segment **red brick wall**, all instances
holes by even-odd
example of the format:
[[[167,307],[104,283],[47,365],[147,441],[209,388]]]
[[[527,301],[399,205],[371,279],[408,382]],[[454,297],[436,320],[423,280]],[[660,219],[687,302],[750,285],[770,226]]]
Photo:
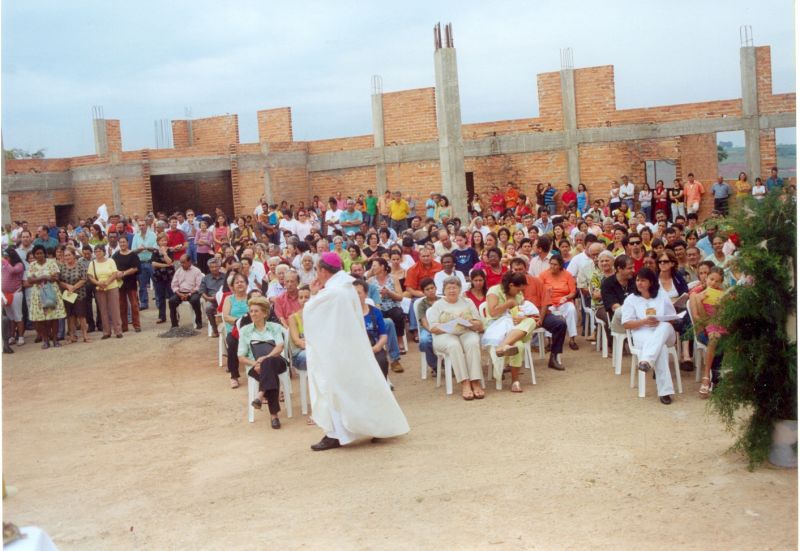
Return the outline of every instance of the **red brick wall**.
[[[367,149],[372,149],[374,144],[374,139],[372,135],[353,136],[352,137],[317,140],[308,142],[308,150],[309,154],[329,153],[330,152]]]
[[[205,152],[213,152],[226,153],[229,145],[239,143],[238,115],[224,115],[220,116],[192,120],[192,137],[191,144],[189,138],[188,121],[184,120],[172,121],[173,143],[176,150],[190,147],[195,147]],[[154,150],[158,151],[172,151],[170,150]],[[181,156],[185,155],[181,151]]]
[[[614,69],[611,65],[578,69],[574,70],[575,99],[577,124],[578,128],[605,126],[610,116],[616,109],[614,78]]]
[[[112,183],[109,181],[86,182],[77,183],[73,185],[74,211],[75,215],[82,218],[95,215],[98,207],[104,203],[108,206],[109,213],[113,213],[114,207],[112,187]]]
[[[293,142],[291,107],[283,107],[280,108],[257,111],[257,117],[259,138],[259,142]]]
[[[118,152],[122,152],[122,144],[120,124],[119,120],[107,120],[105,122],[107,139],[108,149],[108,153]]]
[[[360,167],[356,168],[318,172],[309,173],[311,188],[311,195],[319,195],[321,199],[325,201],[337,191],[341,191],[343,195],[356,197],[359,193],[365,193],[367,189],[376,189],[376,176],[374,167]]]
[[[382,99],[384,122],[384,133],[385,145],[399,145],[419,142],[434,141],[438,139],[438,132],[436,122],[435,89],[431,87],[382,94]]]

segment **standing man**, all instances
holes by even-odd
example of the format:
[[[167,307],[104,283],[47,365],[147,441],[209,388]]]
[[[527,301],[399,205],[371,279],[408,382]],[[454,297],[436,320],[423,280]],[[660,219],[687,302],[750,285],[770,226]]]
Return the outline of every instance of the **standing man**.
[[[216,338],[219,337],[216,320],[216,315],[218,307],[216,299],[216,294],[223,286],[225,279],[225,274],[220,271],[220,261],[212,257],[208,262],[209,273],[204,276],[199,287],[199,292],[202,298],[206,301],[205,312],[210,325],[213,329],[212,337]]]
[[[767,179],[766,184],[767,192],[770,192],[774,189],[783,188],[783,179],[778,177],[778,167],[772,167],[770,173],[770,177]]]
[[[391,194],[389,190],[386,190],[384,194],[379,198],[378,203],[378,213],[380,217],[378,223],[384,221],[389,222],[389,204],[391,200]]]
[[[622,182],[619,189],[619,195],[621,200],[627,204],[629,212],[634,212],[634,200],[635,186],[633,182],[629,180],[628,175],[623,175],[621,178]]]
[[[168,239],[168,251],[173,261],[178,261],[186,251],[187,240],[185,235],[178,227],[178,218],[174,215],[169,218],[169,228],[166,232]]]
[[[407,201],[409,211],[406,220],[407,224],[407,228],[411,226],[412,221],[416,215],[416,200],[410,195],[406,195],[406,203]]]
[[[341,227],[346,235],[351,236],[358,232],[363,220],[362,213],[355,209],[355,201],[352,199],[348,199],[347,202],[346,209],[340,213],[339,220]]]
[[[719,176],[717,182],[713,184],[711,190],[714,200],[714,209],[720,212],[726,217],[728,213],[728,201],[731,194],[731,186],[725,182],[723,176]]]
[[[688,179],[684,187],[684,199],[686,203],[687,214],[699,212],[701,199],[703,194],[705,191],[701,183],[695,180],[693,173],[688,173]]]
[[[312,283],[312,297],[304,308],[304,330],[313,421],[326,433],[320,441],[310,448],[315,451],[323,451],[346,445],[360,438],[389,438],[407,433],[410,428],[377,363],[366,332],[364,316],[358,296],[352,284],[353,279],[343,271],[341,259],[334,253],[323,253],[318,265],[318,279]]]
[[[186,211],[186,219],[179,225],[179,229],[184,233],[187,239],[188,249],[188,253],[194,264],[197,263],[195,239],[195,235],[199,228],[199,221],[196,220],[194,211],[190,209]]]
[[[548,181],[547,187],[543,194],[544,198],[545,206],[551,215],[556,215],[556,198],[557,190]]]
[[[202,317],[200,305],[200,296],[199,289],[203,278],[203,274],[197,267],[192,265],[191,260],[187,254],[183,254],[179,259],[179,266],[175,270],[171,284],[171,287],[174,294],[168,300],[170,315],[171,327],[178,327],[177,314],[177,308],[183,302],[189,302],[195,314],[195,329],[202,329]]]
[[[398,235],[407,228],[407,218],[410,211],[408,203],[402,196],[401,192],[395,191],[393,195],[393,199],[389,202],[390,226]]]
[[[375,227],[377,224],[377,212],[378,198],[373,195],[373,191],[368,188],[365,200],[365,221],[368,227]]]
[[[155,233],[149,229],[145,221],[141,220],[138,223],[138,231],[134,234],[132,242],[132,249],[138,256],[140,262],[138,276],[139,310],[146,310],[149,306],[148,288],[153,274],[151,259],[153,252],[157,250],[157,246]]]

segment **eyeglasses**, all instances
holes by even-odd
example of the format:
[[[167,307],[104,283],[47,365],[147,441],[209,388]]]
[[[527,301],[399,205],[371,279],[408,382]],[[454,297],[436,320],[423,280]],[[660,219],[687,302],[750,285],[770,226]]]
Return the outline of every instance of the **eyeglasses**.
[[[669,264],[673,261],[669,260],[659,260],[658,263],[661,264]]]
[[[632,245],[640,245],[641,243],[642,242],[638,240],[636,241],[629,241],[629,244]]]

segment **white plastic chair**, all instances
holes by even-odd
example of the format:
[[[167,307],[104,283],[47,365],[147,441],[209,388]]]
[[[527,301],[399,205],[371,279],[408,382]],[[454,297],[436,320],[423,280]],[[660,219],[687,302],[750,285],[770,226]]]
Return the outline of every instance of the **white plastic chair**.
[[[226,350],[226,324],[225,324],[221,314],[217,312],[215,319],[218,323],[218,367],[222,368],[226,367],[223,364],[223,356],[227,355]]]
[[[279,375],[280,386],[284,394],[284,408],[288,418],[293,418],[293,412],[291,396],[292,388],[289,367],[285,371]],[[259,382],[245,373],[248,383],[247,403],[248,411],[248,422],[253,423],[255,419],[255,408],[251,405],[258,393],[258,388]],[[290,362],[290,358],[287,358],[288,352],[288,331],[281,326],[284,345],[282,356]]]
[[[596,332],[596,350],[601,351],[603,358],[608,358],[608,340],[605,328],[606,326],[605,322],[601,319],[595,316]]]
[[[626,329],[626,337],[628,341],[631,354],[631,376],[630,387],[633,388],[635,383],[635,373],[638,373],[638,396],[643,399],[646,394],[646,373],[638,370],[638,361],[639,349],[634,344],[631,331]],[[683,393],[677,349],[673,346],[668,346],[667,352],[672,359],[678,393]]]
[[[693,361],[695,368],[695,378],[696,382],[701,382],[701,374],[705,360],[707,349],[707,345],[704,344],[697,339],[697,329],[692,314],[690,305],[687,303],[687,309],[693,329],[694,339]]]
[[[201,311],[203,315],[203,318],[206,318],[206,314],[205,316],[207,301],[201,296],[200,300],[201,304]],[[213,335],[213,328],[211,323],[207,323],[207,332],[209,338]]]
[[[612,363],[615,375],[621,375],[623,351],[625,341],[627,340],[627,334],[615,332],[611,331],[612,339]]]
[[[308,376],[307,371],[298,369],[294,365],[293,358],[296,351],[289,332],[285,328],[286,334],[286,339],[287,357],[289,361],[289,368],[294,370],[298,377],[300,386],[299,390],[301,405],[301,411],[302,415],[308,415]]]
[[[491,362],[486,379],[491,380],[494,375],[495,365],[501,373],[500,377],[495,379],[496,383],[496,390],[502,390],[502,371],[505,365],[504,359],[496,355],[496,346],[489,346],[487,347]],[[533,358],[530,343],[523,343],[523,366],[531,372],[531,382],[534,386],[536,383],[535,371],[533,363]],[[487,302],[483,302],[479,308],[479,312],[483,320],[485,326],[488,319],[488,306]],[[544,358],[544,338],[546,334],[543,328],[538,328],[532,333],[535,334],[540,331],[540,345],[541,357]]]

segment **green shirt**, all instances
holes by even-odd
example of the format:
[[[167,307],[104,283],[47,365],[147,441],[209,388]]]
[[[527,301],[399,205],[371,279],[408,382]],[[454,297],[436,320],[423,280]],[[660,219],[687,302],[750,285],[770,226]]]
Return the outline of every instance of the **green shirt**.
[[[367,214],[374,215],[377,213],[377,209],[378,197],[374,196],[367,195],[365,199],[366,210]]]

